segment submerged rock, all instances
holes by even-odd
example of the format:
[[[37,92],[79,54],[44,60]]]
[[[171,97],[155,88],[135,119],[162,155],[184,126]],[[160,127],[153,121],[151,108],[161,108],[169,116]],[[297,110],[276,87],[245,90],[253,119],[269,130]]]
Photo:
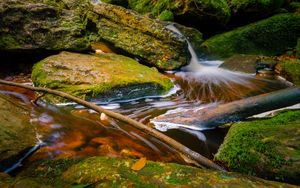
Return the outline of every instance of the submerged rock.
[[[227,0],[196,0],[192,1],[178,0],[172,1],[166,0],[168,1],[160,0],[155,1],[149,0],[129,0],[129,7],[138,12],[143,14],[150,13],[156,17],[160,18],[165,11],[169,11],[173,14],[175,18],[178,17],[186,22],[205,23],[210,23],[211,25],[215,24],[219,25],[225,24],[229,21],[230,15],[230,10],[226,1]]]
[[[226,166],[231,170],[247,174],[255,175],[264,178],[299,184],[300,180],[300,131],[299,127],[300,123],[300,110],[295,111],[288,111],[280,114],[272,118],[266,119],[249,121],[233,124],[230,129],[223,143],[215,156],[215,160],[220,162]]]
[[[11,51],[21,51],[44,50],[58,51],[61,50],[84,51],[89,49],[89,42],[85,35],[85,27],[80,16],[73,11],[33,1],[25,1],[17,0],[13,1],[9,0],[1,0],[0,5],[0,50]]]
[[[300,85],[300,59],[292,58],[290,59],[283,59],[279,60],[275,68],[276,72],[278,73],[286,79],[291,82],[295,84],[296,85]]]
[[[220,68],[228,69],[228,70],[241,72],[254,74],[258,71],[270,71],[271,74],[274,69],[274,68],[277,63],[276,59],[269,57],[265,56],[253,55],[237,54],[225,60],[223,64],[220,65]]]
[[[30,122],[30,109],[24,105],[15,101],[17,100],[1,94],[0,93],[0,171],[1,171],[11,166],[20,156],[25,154],[28,150],[35,146],[38,142],[36,135],[37,134],[34,126]]]
[[[244,54],[265,55],[269,56],[282,54],[288,50],[295,47],[297,43],[297,39],[300,32],[300,14],[279,14],[264,20],[242,27],[236,29],[222,34],[217,35],[205,41],[202,45],[202,49],[208,56],[216,58],[226,58],[231,56],[235,54]]]
[[[113,54],[87,55],[68,52],[64,52],[47,58],[34,65],[32,73],[32,79],[35,86],[41,86],[63,91],[84,99],[97,99],[101,101],[106,102],[113,100],[127,99],[164,94],[173,86],[172,82],[165,76],[161,74],[154,68],[149,68],[130,58],[124,56]],[[45,98],[54,103],[64,100],[59,98],[49,95]]]
[[[131,168],[136,161],[131,159],[123,159],[104,157],[93,157],[79,160],[69,159],[62,159],[50,161],[46,161],[33,164],[14,179],[12,178],[0,178],[0,183],[2,179],[3,184],[10,185],[18,183],[22,181],[28,185],[28,181],[33,184],[33,180],[43,186],[50,185],[54,187],[67,187],[74,186],[83,187],[87,186],[100,187],[182,187],[228,187],[232,186],[245,187],[261,187],[265,186],[278,187],[295,187],[291,185],[275,182],[268,181],[257,178],[231,173],[220,172],[175,164],[169,163],[163,163],[147,161],[145,167],[138,171],[131,170]]]

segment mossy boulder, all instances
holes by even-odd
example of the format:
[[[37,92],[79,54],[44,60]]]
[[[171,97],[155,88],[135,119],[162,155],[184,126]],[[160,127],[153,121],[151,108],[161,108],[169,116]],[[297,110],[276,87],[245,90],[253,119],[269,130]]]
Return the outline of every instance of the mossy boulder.
[[[119,49],[151,66],[154,66],[160,69],[167,70],[177,69],[186,64],[190,60],[190,55],[187,50],[187,44],[183,37],[180,36],[165,28],[163,24],[155,20],[140,15],[130,10],[124,9],[126,8],[103,3],[95,6],[92,13],[89,14],[87,18],[90,23],[94,23],[94,28],[97,32],[98,40],[103,40],[111,44],[118,49]]]
[[[40,162],[33,164],[15,178],[6,179],[2,178],[7,185],[15,184],[21,181],[28,183],[26,180],[27,178],[30,182],[34,181],[44,186],[49,185],[56,187],[84,187],[88,186],[99,187],[232,187],[262,187],[266,186],[277,187],[295,187],[291,185],[268,181],[257,178],[231,173],[220,172],[196,168],[177,164],[167,163],[163,163],[147,161],[145,167],[138,171],[131,170],[131,166],[137,161],[130,159],[123,159],[104,157],[90,157],[92,158],[80,159],[63,159]]]
[[[179,20],[186,20],[181,23],[183,24],[192,21],[196,23],[210,23],[210,25],[216,24],[217,25],[221,25],[225,24],[229,21],[230,15],[230,10],[226,0],[166,0],[159,0],[155,1],[149,0],[129,0],[129,7],[138,12],[142,14],[150,13],[156,17],[161,18],[165,11],[169,11],[173,13],[176,22],[176,18],[179,18]]]
[[[260,177],[265,178],[298,184],[300,183],[300,127],[299,129],[300,121],[300,110],[295,111],[289,111],[281,113],[274,117],[260,120],[255,120],[237,123],[232,125],[223,143],[215,156],[215,160],[220,162],[226,166],[231,170]]]
[[[80,15],[74,13],[73,11],[41,3],[36,3],[36,1],[25,1],[17,0],[13,1],[7,0],[2,0],[0,3],[0,50],[11,51],[18,51],[47,50],[56,51],[61,50],[84,51],[89,49],[89,42],[85,36],[85,27],[81,19]]]
[[[14,98],[0,94],[0,171],[4,170],[9,167],[16,162],[19,157],[23,155],[29,150],[36,145],[39,141],[36,136],[36,131],[37,127],[30,123],[31,115],[30,117],[31,110],[29,107],[19,102]]]
[[[87,55],[68,52],[61,52],[61,53],[47,58],[34,65],[32,73],[32,79],[35,86],[47,87],[65,92],[84,99],[96,99],[105,102],[113,100],[128,99],[136,98],[140,97],[157,95],[166,93],[174,84],[165,76],[161,74],[154,68],[150,68],[140,64],[136,61],[130,58],[124,56],[112,54]],[[49,95],[45,99],[55,103],[63,100],[62,99]]]
[[[270,15],[274,13],[285,4],[286,0],[229,0],[228,3],[232,12],[232,15],[233,19],[237,19],[241,21],[245,20],[253,20],[262,18]]]
[[[286,79],[291,82],[295,84],[296,85],[300,85],[300,59],[292,58],[287,58],[285,59],[280,59],[277,64],[275,68],[276,72],[278,73]]]
[[[225,33],[214,36],[205,41],[202,45],[202,50],[210,57],[222,59],[227,58],[235,54],[246,54],[261,55],[272,56],[282,54],[296,46],[300,31],[300,14],[288,14],[280,14],[252,24],[242,27],[236,29]]]

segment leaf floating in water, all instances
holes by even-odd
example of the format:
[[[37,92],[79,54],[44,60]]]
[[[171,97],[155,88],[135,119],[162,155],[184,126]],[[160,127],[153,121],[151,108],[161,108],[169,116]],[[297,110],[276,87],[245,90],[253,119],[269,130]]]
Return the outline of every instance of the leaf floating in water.
[[[147,160],[145,157],[143,157],[139,159],[131,168],[132,170],[137,171],[141,170],[146,164]]]

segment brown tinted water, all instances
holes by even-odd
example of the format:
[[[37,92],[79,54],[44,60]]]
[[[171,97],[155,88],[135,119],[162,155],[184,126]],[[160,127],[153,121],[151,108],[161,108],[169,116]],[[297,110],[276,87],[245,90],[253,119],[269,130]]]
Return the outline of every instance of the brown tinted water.
[[[24,105],[29,105],[32,110],[31,115],[31,120],[37,127],[37,134],[44,129],[50,130],[51,134],[44,138],[40,138],[44,144],[28,158],[22,163],[29,164],[33,161],[43,159],[73,157],[93,156],[102,155],[116,157],[130,157],[135,158],[146,157],[148,160],[170,162],[184,163],[184,161],[173,149],[156,139],[135,129],[130,126],[112,119],[100,120],[99,114],[76,105],[63,105],[59,107],[48,105],[40,101],[37,106],[31,102],[37,95],[32,92],[27,90],[14,87],[0,85],[0,92],[15,97],[17,102],[18,101]],[[271,79],[259,78],[257,76],[240,74],[229,79],[230,75],[222,75],[224,71],[216,72],[218,76],[210,77],[188,72],[166,73],[167,76],[174,81],[177,89],[173,89],[173,93],[163,96],[148,97],[130,101],[112,102],[108,104],[101,104],[104,108],[109,108],[151,126],[150,119],[165,113],[170,110],[190,108],[208,105],[212,103],[223,103],[280,89],[287,87],[285,83],[275,78]],[[179,128],[167,130],[165,133],[192,149],[212,159],[214,153],[215,153],[222,142],[227,130],[226,128],[219,128],[212,130],[206,130],[201,132]],[[11,73],[9,70],[2,71],[1,75],[4,79],[17,82],[31,84],[30,75],[30,68],[28,71]]]

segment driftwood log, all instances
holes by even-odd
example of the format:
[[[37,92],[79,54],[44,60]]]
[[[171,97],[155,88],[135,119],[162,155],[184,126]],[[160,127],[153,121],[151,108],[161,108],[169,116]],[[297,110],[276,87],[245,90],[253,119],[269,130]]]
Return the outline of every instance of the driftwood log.
[[[214,128],[220,125],[227,123],[239,121],[251,116],[265,112],[289,106],[300,103],[300,87],[292,87],[286,89],[280,90],[273,92],[243,99],[236,101],[224,104],[216,105],[212,107],[205,108],[199,109],[193,109],[181,112],[167,114],[159,116],[151,121],[152,123],[157,124],[168,124],[166,123],[181,125],[185,127],[191,126],[191,128],[207,129]]]
[[[104,113],[110,117],[126,123],[158,139],[172,147],[179,152],[184,156],[190,159],[198,164],[214,169],[222,171],[226,171],[225,169],[198,153],[190,149],[173,139],[154,129],[139,122],[128,117],[112,111],[103,108],[94,104],[78,98],[66,93],[59,91],[41,87],[36,87],[25,85],[18,83],[6,81],[0,79],[0,84],[8,85],[28,89],[37,92],[52,94],[62,97],[75,102],[84,106],[90,109],[92,109],[99,113]]]

